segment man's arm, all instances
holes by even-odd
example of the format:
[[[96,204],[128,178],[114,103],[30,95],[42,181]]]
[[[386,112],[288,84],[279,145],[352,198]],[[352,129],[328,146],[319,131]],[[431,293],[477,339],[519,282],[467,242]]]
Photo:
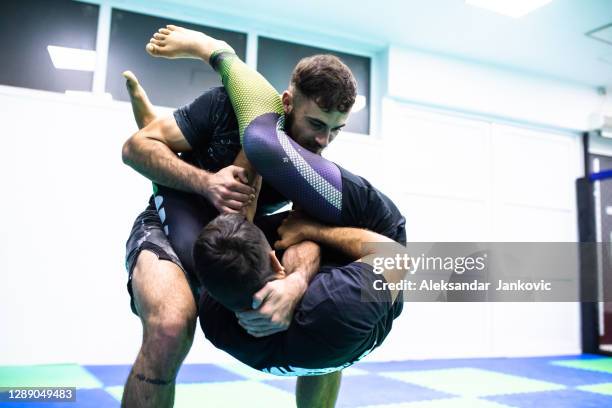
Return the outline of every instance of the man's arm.
[[[190,151],[191,147],[172,116],[156,119],[128,139],[123,146],[122,153],[123,162],[131,167],[144,176],[156,183],[180,190],[202,195],[208,198],[220,212],[236,212],[241,210],[244,204],[248,202],[254,192],[252,188],[245,184],[247,179],[244,169],[234,166],[229,166],[216,173],[210,173],[189,164],[180,159],[176,153]]]
[[[359,259],[371,255],[373,250],[372,246],[366,244],[377,243],[395,243],[391,239],[377,233],[364,229],[349,227],[339,227],[322,224],[304,215],[300,212],[295,212],[284,219],[278,230],[279,235],[281,239],[275,243],[276,249],[284,249],[303,241],[313,241],[323,245],[329,246],[341,252],[351,259]],[[400,247],[402,246],[396,243]]]
[[[300,300],[307,288],[309,283],[319,270],[321,255],[320,246],[314,242],[310,241],[304,241],[287,249],[283,255],[282,263],[288,278],[293,279],[301,283],[300,287],[301,291]]]
[[[380,256],[391,256],[395,253],[405,253],[405,247],[387,237],[371,231],[357,228],[332,226],[321,224],[300,214],[292,214],[284,220],[278,230],[281,240],[275,243],[276,249],[281,249],[305,240],[329,246],[356,260],[360,260],[371,255]],[[383,276],[388,283],[397,283],[403,279],[407,271],[402,269],[384,269]],[[399,290],[390,290],[393,302],[397,298]]]
[[[175,153],[191,151],[191,147],[181,132],[173,117],[164,117],[156,119],[130,137],[123,145],[122,154],[123,162],[153,182],[186,192],[202,194],[206,186],[206,179],[210,174],[179,159]]]
[[[244,215],[248,221],[253,222],[257,209],[257,203],[262,184],[262,177],[259,175],[246,157],[243,149],[241,149],[234,161],[234,165],[244,169],[244,173],[247,179],[247,183],[253,188],[254,192],[251,196],[251,201],[244,206]]]

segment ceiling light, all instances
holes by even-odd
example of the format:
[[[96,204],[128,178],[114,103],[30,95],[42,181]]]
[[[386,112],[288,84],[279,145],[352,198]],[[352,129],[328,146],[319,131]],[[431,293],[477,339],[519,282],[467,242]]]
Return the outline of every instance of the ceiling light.
[[[486,9],[497,13],[516,18],[521,17],[551,2],[553,0],[466,0],[466,4]]]
[[[62,69],[86,71],[94,71],[96,63],[96,52],[92,50],[88,50],[48,45],[47,49],[53,64],[58,69]]]

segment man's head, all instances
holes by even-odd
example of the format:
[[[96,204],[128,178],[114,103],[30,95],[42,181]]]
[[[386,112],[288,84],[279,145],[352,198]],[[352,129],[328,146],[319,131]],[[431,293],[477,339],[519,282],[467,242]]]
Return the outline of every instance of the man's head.
[[[289,134],[298,144],[315,153],[319,153],[333,140],[340,130],[344,126],[357,95],[355,78],[349,68],[339,59],[332,55],[315,55],[301,60],[294,69],[288,89],[282,94],[282,99],[286,116],[286,128]]]
[[[267,241],[262,231],[252,223],[247,221],[241,214],[225,214],[219,216],[209,223],[200,233],[193,249],[195,272],[200,282],[206,289],[210,295],[227,308],[234,311],[251,309],[253,295],[268,282],[284,277],[284,270]]]

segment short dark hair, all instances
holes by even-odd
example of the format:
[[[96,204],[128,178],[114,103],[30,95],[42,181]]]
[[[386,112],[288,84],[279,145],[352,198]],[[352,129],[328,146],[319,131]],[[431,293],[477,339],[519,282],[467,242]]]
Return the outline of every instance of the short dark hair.
[[[196,276],[211,296],[230,310],[239,310],[250,309],[252,304],[252,296],[268,282],[274,279],[274,272],[272,268],[269,255],[270,247],[262,231],[240,214],[224,214],[217,217],[202,229],[194,245],[193,252]]]
[[[305,96],[315,101],[320,108],[326,111],[336,110],[340,112],[345,113],[349,111],[355,102],[357,91],[357,83],[351,71],[338,57],[327,54],[320,54],[304,58],[299,61],[293,71],[291,79],[291,84]]]

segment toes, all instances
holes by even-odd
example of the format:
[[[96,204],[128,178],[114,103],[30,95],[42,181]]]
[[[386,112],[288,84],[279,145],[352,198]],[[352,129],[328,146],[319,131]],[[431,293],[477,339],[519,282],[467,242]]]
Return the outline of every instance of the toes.
[[[158,53],[158,49],[154,44],[150,43],[148,43],[145,48],[148,53],[152,55],[157,55]]]
[[[156,39],[159,40],[164,40],[166,37],[166,35],[158,33],[156,33],[152,36]]]
[[[127,70],[122,73],[122,76],[127,80],[129,84],[134,84],[134,85],[138,83],[138,81],[136,77],[131,71]]]
[[[172,32],[169,29],[165,28],[161,28],[157,31],[160,33],[166,35],[168,35]]]
[[[178,29],[180,27],[173,25],[169,24],[171,25],[166,25],[166,28],[171,31],[174,31]]]
[[[149,43],[151,43],[157,46],[163,46],[163,45],[162,41],[159,40],[155,38],[151,38],[149,41]]]

